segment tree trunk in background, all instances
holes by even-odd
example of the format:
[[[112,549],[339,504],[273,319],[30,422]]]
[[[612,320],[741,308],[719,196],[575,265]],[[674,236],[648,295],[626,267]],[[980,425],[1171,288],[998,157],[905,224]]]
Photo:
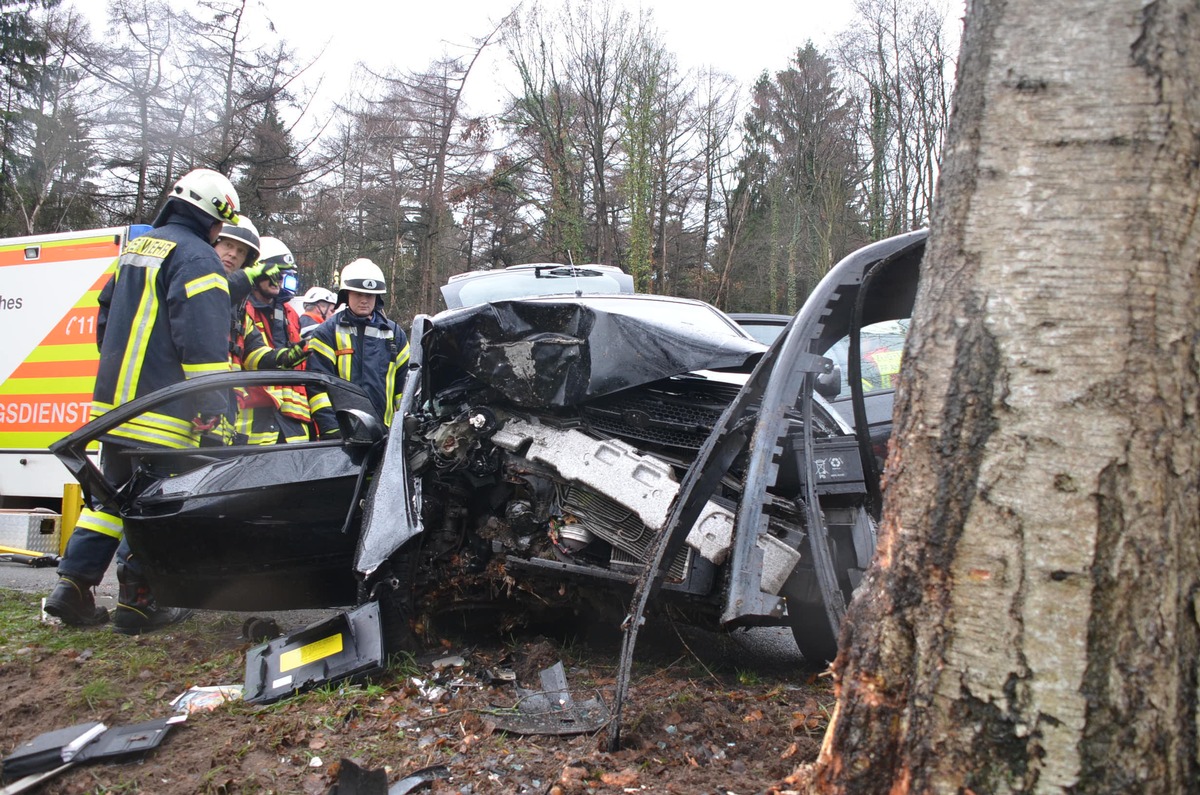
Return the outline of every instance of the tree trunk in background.
[[[1197,595],[1200,590],[1200,435],[1197,428],[1200,226],[1200,9],[1198,0],[972,1],[968,6],[957,101],[898,403],[878,557],[863,593],[852,605],[837,665],[838,705],[813,776],[816,791],[833,793],[1195,792],[1200,785],[1197,761]]]

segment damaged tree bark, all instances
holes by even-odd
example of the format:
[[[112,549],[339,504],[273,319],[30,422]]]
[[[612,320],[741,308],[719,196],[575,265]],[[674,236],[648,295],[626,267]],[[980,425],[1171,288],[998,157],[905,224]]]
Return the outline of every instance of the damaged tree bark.
[[[1183,792],[1197,789],[1197,596],[1200,577],[1200,435],[1197,428],[1200,316],[1200,3],[1196,0],[1052,2],[973,0],[969,4],[955,111],[898,403],[879,550],[864,593],[852,604],[837,666],[838,704],[811,782],[828,793]]]

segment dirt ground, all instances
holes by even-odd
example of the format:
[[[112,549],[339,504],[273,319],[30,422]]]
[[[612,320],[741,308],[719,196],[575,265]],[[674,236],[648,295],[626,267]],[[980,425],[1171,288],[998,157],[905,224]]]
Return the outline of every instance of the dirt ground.
[[[517,685],[536,691],[539,670],[562,660],[574,699],[612,701],[618,646],[544,638],[448,640],[416,657],[395,657],[387,671],[366,684],[321,688],[265,707],[227,701],[210,712],[196,712],[168,733],[161,745],[138,761],[72,767],[41,786],[44,793],[320,793],[349,791],[341,759],[365,769],[385,771],[389,785],[424,767],[443,765],[446,771],[424,793],[660,793],[740,795],[789,792],[789,776],[798,765],[815,759],[833,699],[826,679],[795,670],[759,670],[723,636],[691,636],[670,627],[644,633],[622,722],[622,749],[609,754],[605,732],[572,736],[523,736],[500,730],[495,713],[518,705]],[[0,754],[42,733],[96,719],[114,727],[172,714],[170,700],[192,686],[243,684],[247,648],[240,617],[204,612],[170,631],[129,639],[104,629],[78,630],[38,622],[37,595],[0,589]]]

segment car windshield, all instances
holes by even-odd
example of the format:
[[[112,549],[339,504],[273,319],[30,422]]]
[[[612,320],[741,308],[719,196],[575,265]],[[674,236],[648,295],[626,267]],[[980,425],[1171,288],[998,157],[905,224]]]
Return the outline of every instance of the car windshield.
[[[616,294],[628,292],[614,276],[598,269],[582,267],[561,266],[515,270],[503,270],[475,275],[462,281],[454,299],[444,290],[449,308],[474,305],[510,299],[549,295],[596,294]],[[455,287],[453,281],[448,287]]]
[[[760,342],[770,346],[781,333],[785,327],[786,323],[746,321],[744,320],[739,322],[743,329]]]
[[[861,374],[864,393],[895,388],[895,376],[899,373],[903,348],[910,324],[908,319],[881,322],[865,326],[861,331]],[[849,337],[842,337],[825,354],[840,368],[843,375],[839,397],[850,395],[849,371],[848,367]]]

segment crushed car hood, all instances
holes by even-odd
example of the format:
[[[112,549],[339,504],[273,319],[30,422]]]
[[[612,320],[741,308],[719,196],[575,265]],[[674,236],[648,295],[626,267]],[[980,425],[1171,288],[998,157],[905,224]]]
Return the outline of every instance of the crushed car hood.
[[[751,368],[766,348],[707,306],[696,302],[647,296],[588,297],[584,299],[531,299],[495,302],[442,313],[435,317],[426,341],[426,360],[432,368],[449,363],[460,373],[468,373],[493,388],[518,407],[541,408],[568,406],[668,377],[703,369]]]

